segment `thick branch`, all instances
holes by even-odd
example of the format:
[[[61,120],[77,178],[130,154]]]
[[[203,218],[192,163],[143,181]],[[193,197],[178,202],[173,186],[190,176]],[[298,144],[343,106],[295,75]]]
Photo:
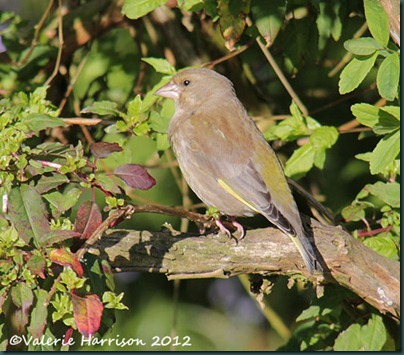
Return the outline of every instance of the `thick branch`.
[[[324,275],[309,275],[303,264],[303,260],[290,239],[278,230],[273,228],[248,230],[245,238],[237,243],[221,235],[198,236],[167,231],[159,232],[120,230],[110,230],[90,248],[90,252],[97,254],[108,260],[116,271],[140,271],[165,273],[169,279],[204,278],[218,277],[225,278],[239,274],[249,273],[267,275],[272,273],[290,275],[301,273],[314,282],[321,283],[334,282],[348,288],[383,313],[387,313],[396,318],[400,317],[400,267],[399,262],[388,259],[378,254],[353,238],[340,227],[326,226],[312,219],[308,222],[312,231],[316,246],[322,257],[323,267],[327,270]]]

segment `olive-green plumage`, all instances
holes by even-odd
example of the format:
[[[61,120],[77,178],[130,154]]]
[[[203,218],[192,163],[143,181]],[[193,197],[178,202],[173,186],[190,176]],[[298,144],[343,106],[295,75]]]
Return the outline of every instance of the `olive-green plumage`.
[[[221,213],[233,216],[250,216],[256,213],[260,213],[292,239],[300,252],[310,273],[315,269],[322,269],[316,261],[313,249],[305,234],[297,207],[290,190],[281,165],[274,152],[248,114],[236,95],[231,82],[225,77],[210,69],[187,69],[175,75],[170,82],[157,91],[156,95],[173,99],[176,111],[169,125],[168,136],[182,172],[189,185],[195,193],[206,205],[216,207]]]

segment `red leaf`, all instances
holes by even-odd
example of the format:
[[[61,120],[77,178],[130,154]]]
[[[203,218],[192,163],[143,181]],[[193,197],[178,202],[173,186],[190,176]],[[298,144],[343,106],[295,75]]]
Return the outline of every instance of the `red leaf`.
[[[50,253],[49,257],[51,261],[57,264],[64,266],[70,266],[76,273],[79,277],[83,277],[83,268],[76,255],[70,251],[66,249],[53,249]]]
[[[154,186],[156,183],[155,179],[142,167],[136,164],[125,164],[115,169],[114,174],[120,178],[130,187],[137,189],[143,190],[147,190]]]
[[[81,205],[78,211],[75,222],[75,226],[74,231],[81,233],[81,239],[88,239],[94,232],[102,222],[102,216],[99,208],[97,204],[90,201],[87,201]]]
[[[72,298],[74,318],[79,332],[87,337],[92,335],[97,332],[100,326],[103,309],[103,305],[98,296],[94,294],[88,295],[84,297],[80,297],[72,293]]]
[[[123,149],[116,143],[100,142],[96,142],[98,143],[93,143],[90,145],[90,149],[93,155],[96,159],[102,159],[108,157],[111,153],[116,152],[121,152]]]

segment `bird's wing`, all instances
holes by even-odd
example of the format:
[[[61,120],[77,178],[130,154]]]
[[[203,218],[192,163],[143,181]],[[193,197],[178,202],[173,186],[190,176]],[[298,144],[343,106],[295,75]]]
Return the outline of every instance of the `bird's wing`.
[[[287,234],[294,236],[295,232],[283,210],[282,206],[283,202],[295,204],[276,156],[253,122],[250,117],[226,117],[226,112],[221,115],[217,115],[213,123],[202,115],[192,116],[182,122],[181,133],[184,141],[189,143],[188,149],[192,150],[192,165],[204,167],[207,174],[215,176],[219,185],[231,195],[254,211],[263,215]],[[230,124],[234,119],[243,119],[244,129],[240,129],[240,126]],[[264,178],[264,171],[269,171],[272,176],[267,182]],[[203,134],[203,139],[198,138],[199,134]],[[300,218],[296,209],[296,218]],[[286,215],[294,215],[292,211]],[[280,200],[278,201],[272,194]],[[256,159],[260,160],[257,164]]]

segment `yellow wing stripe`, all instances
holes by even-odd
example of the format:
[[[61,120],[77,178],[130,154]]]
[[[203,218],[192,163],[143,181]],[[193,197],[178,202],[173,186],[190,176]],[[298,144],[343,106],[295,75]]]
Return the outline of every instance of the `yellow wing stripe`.
[[[219,185],[220,186],[227,192],[241,202],[257,213],[261,213],[257,208],[247,201],[242,197],[235,192],[230,186],[221,179],[218,179],[217,181]]]

